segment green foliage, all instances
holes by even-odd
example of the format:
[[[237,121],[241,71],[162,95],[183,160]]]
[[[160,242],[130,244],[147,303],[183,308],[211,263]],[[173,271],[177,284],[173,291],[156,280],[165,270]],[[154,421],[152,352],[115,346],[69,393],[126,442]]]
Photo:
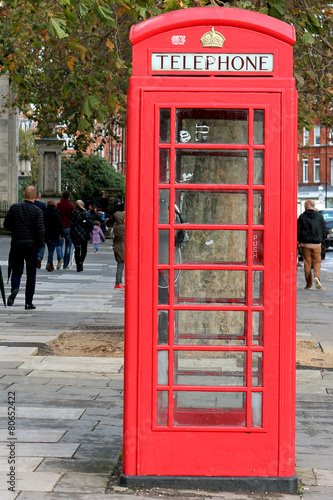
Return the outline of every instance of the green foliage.
[[[294,26],[297,39],[294,50],[294,69],[299,95],[299,117],[301,126],[308,123],[315,116],[320,116],[323,124],[333,127],[331,114],[333,87],[333,8],[330,4],[321,0],[223,0],[9,0],[0,3],[0,72],[10,74],[16,99],[13,104],[23,110],[32,103],[32,118],[38,122],[38,134],[45,137],[51,135],[55,126],[61,124],[69,137],[73,137],[75,149],[83,152],[89,143],[92,133],[112,134],[109,117],[117,116],[123,126],[126,115],[126,97],[129,77],[131,73],[131,47],[128,36],[132,24],[167,11],[210,5],[241,8],[257,11],[284,21]],[[97,122],[104,126],[97,129]]]
[[[120,173],[116,172],[107,160],[101,156],[92,154],[88,156],[77,155],[63,155],[62,160],[62,190],[67,189],[72,192],[75,199],[88,198],[101,195],[102,191],[108,188],[113,188],[117,189],[118,193],[125,197],[125,177]]]

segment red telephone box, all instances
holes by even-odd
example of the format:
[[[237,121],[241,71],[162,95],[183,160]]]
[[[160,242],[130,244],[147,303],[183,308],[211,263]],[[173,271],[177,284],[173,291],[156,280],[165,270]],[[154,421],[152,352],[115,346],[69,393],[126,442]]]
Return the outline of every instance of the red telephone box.
[[[293,27],[265,15],[233,8],[206,7],[175,11],[152,18],[133,27],[130,36],[133,47],[133,75],[130,81],[129,99],[126,228],[125,364],[124,462],[121,483],[130,486],[166,486],[231,490],[297,492],[294,457],[295,427],[295,341],[296,207],[297,97],[293,75],[292,46],[295,40]]]

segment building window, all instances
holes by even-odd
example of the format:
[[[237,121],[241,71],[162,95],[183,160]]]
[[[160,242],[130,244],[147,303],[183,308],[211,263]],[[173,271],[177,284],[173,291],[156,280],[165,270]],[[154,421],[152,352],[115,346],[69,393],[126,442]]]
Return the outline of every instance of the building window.
[[[320,159],[314,159],[313,162],[314,181],[315,182],[320,182]]]
[[[303,182],[305,183],[309,182],[308,173],[308,159],[303,159]]]
[[[305,146],[309,144],[309,131],[304,128],[303,129],[303,146]]]
[[[330,161],[330,185],[333,185],[333,158],[331,158]]]
[[[314,145],[320,145],[320,135],[321,127],[319,126],[315,126],[314,129]]]

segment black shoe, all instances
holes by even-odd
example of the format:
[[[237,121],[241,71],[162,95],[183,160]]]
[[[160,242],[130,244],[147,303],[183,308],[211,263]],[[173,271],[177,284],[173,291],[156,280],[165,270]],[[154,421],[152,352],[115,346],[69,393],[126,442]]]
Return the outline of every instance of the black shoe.
[[[79,272],[83,271],[83,264],[81,263],[80,262],[77,266],[77,272]]]
[[[19,291],[19,289],[14,289],[9,296],[7,300],[7,304],[8,306],[12,306],[14,303],[16,297]]]
[[[37,307],[32,304],[26,304],[25,306],[25,310],[29,310],[36,309],[36,308]]]

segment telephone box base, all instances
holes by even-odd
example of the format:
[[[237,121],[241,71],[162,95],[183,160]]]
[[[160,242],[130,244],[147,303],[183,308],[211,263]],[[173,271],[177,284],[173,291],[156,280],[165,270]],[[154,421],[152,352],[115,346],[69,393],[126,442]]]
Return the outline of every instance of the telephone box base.
[[[131,476],[122,474],[120,478],[120,484],[123,486],[132,487],[151,488],[155,487],[184,489],[221,491],[238,492],[263,492],[276,493],[297,494],[298,490],[298,483],[296,475],[291,477],[216,477],[194,476]]]

